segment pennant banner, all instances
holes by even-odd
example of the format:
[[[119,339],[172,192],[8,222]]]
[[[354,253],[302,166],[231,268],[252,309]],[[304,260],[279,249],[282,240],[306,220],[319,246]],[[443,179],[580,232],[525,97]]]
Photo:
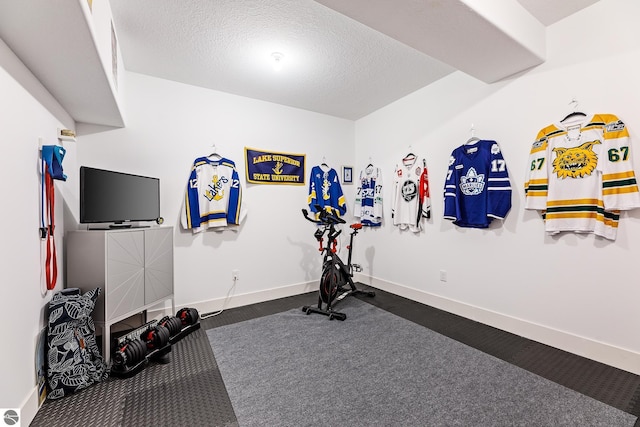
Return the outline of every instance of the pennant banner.
[[[267,152],[245,147],[245,157],[247,182],[257,184],[274,184],[305,185],[305,154],[300,154]]]

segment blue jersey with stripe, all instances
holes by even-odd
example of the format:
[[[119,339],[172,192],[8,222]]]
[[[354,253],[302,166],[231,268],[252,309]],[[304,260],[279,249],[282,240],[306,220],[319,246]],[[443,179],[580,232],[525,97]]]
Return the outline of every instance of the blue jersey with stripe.
[[[345,215],[347,209],[346,200],[336,171],[332,168],[326,170],[319,166],[314,166],[311,171],[309,186],[308,204],[311,212],[317,215],[318,211],[316,205],[325,210],[335,210],[339,216]]]
[[[512,192],[507,167],[499,146],[494,140],[479,140],[472,144],[465,144],[455,149],[451,155],[444,190],[444,218],[451,220],[460,227],[487,228],[494,218],[504,219],[511,208],[511,200]]]

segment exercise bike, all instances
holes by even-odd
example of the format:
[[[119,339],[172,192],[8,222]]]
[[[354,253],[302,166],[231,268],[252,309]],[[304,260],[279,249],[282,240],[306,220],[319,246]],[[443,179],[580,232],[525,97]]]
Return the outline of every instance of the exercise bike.
[[[336,230],[336,225],[347,223],[334,212],[322,209],[321,206],[316,206],[319,213],[317,220],[310,217],[306,209],[301,210],[306,219],[320,226],[313,235],[319,243],[319,251],[323,253],[322,275],[320,281],[318,301],[317,306],[305,306],[301,309],[307,314],[316,313],[328,316],[330,320],[336,319],[344,321],[346,317],[345,313],[334,311],[335,306],[346,297],[361,294],[372,297],[376,296],[374,291],[366,291],[357,289],[352,279],[354,271],[358,272],[362,271],[361,265],[351,263],[354,237],[363,226],[359,223],[350,224],[351,231],[348,252],[348,257],[346,265],[337,254],[337,238],[343,230]],[[326,235],[326,246],[322,244]]]

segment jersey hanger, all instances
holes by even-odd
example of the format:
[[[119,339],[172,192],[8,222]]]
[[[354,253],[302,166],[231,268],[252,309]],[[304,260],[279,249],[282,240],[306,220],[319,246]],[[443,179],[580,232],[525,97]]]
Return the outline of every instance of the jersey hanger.
[[[403,159],[403,163],[404,162],[415,160],[415,156],[416,157],[412,150],[412,146],[410,144],[408,148],[408,152],[406,155]]]
[[[417,158],[414,153],[410,152],[402,159],[402,162],[403,166],[407,168],[411,168],[415,163]]]
[[[466,141],[464,145],[470,145],[475,143],[480,140],[480,139],[475,136],[475,128],[473,123],[472,122],[470,129],[471,137]]]
[[[321,168],[324,169],[329,170],[330,168],[327,163],[325,157],[322,158],[322,163],[320,165]]]
[[[222,158],[222,156],[217,153],[215,144],[213,144],[212,147],[213,147],[213,151],[207,157],[212,160],[221,160]]]
[[[578,101],[574,98],[573,98],[569,105],[573,105],[573,111],[571,112],[563,118],[560,122],[564,122],[571,118],[581,116],[586,118],[587,114],[583,112],[577,110],[578,105]]]

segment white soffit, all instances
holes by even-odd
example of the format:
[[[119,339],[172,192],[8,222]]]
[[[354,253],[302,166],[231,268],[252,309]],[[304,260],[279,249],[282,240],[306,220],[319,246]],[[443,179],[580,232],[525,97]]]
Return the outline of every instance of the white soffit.
[[[93,123],[110,126],[123,126],[124,122],[116,97],[97,50],[92,29],[85,15],[86,2],[77,0],[57,1],[44,0],[12,1],[0,1],[0,37],[71,116],[77,122]]]
[[[325,5],[426,54],[487,83],[494,82],[542,63],[545,58],[545,27],[516,0],[392,0],[315,0]]]
[[[600,0],[564,0],[560,1],[556,0],[517,0],[524,7],[542,23],[546,26],[553,24],[578,11],[598,2]]]

